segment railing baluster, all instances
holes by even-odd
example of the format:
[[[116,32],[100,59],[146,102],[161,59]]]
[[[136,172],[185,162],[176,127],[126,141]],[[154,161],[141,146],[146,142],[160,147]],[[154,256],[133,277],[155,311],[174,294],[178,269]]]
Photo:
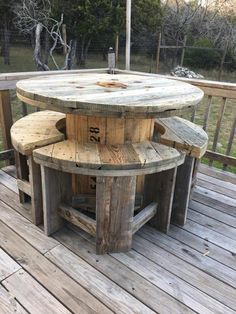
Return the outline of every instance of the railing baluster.
[[[215,131],[213,143],[212,147],[212,151],[215,152],[217,147],[218,142],[220,133],[220,129],[223,117],[224,114],[227,101],[227,98],[223,97],[222,99],[222,103],[220,108],[217,122]],[[212,167],[213,162],[211,159],[209,162],[210,167],[211,165]]]
[[[208,95],[208,101],[204,116],[203,128],[206,132],[208,128],[208,126],[209,119],[212,103],[212,96],[210,95]]]
[[[23,102],[21,102],[21,109],[22,115],[23,117],[27,115],[28,111],[27,113],[27,105]]]
[[[8,150],[12,148],[11,140],[10,135],[10,129],[12,125],[12,112],[11,107],[10,94],[9,90],[1,90],[0,93],[0,120],[2,128],[3,148],[6,150]]]
[[[234,122],[233,122],[230,134],[228,143],[226,151],[226,155],[229,156],[231,152],[232,147],[234,138],[236,131],[236,117],[234,117]],[[226,164],[223,165],[223,170],[226,170],[228,165]]]

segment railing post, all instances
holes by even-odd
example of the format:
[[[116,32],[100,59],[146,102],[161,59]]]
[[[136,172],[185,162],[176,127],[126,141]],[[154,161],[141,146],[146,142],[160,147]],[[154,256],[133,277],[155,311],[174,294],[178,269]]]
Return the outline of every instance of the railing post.
[[[8,150],[12,148],[10,133],[10,129],[13,123],[12,118],[12,114],[10,96],[10,91],[8,90],[1,90],[0,93],[0,120],[2,133],[3,145],[4,150]]]

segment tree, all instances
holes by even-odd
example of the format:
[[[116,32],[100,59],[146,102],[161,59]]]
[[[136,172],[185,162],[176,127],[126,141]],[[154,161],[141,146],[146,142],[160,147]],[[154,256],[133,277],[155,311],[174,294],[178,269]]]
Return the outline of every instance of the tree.
[[[53,53],[58,44],[63,46],[68,45],[63,41],[60,29],[63,22],[63,16],[62,14],[59,21],[52,18],[51,5],[50,0],[21,0],[15,7],[14,12],[16,16],[15,21],[16,25],[19,30],[25,34],[34,34],[35,41],[34,46],[34,59],[38,70],[49,70],[48,65],[44,61],[42,57],[41,48],[41,37],[43,33],[48,36],[52,44],[49,53],[51,58],[56,68],[59,69],[59,66],[56,61],[54,57]],[[63,69],[70,69],[69,62],[71,51],[71,47],[67,46],[68,50],[65,60],[65,63]]]

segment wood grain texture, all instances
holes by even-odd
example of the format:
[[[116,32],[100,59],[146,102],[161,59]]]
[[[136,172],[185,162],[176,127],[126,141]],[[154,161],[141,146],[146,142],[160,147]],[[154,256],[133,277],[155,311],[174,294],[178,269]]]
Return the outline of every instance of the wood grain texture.
[[[26,314],[28,313],[8,291],[2,286],[0,286],[0,312],[6,314],[10,314],[14,313],[21,314]]]
[[[200,158],[203,156],[206,151],[208,142],[208,137],[205,131],[199,126],[189,121],[182,118],[176,117],[172,117],[170,118],[164,118],[156,120],[155,125],[155,131],[159,133],[158,142],[159,142],[168,146],[173,147],[182,151],[191,156],[191,157]]]
[[[97,114],[104,116],[110,115],[116,117],[134,116],[145,117],[151,117],[156,116],[158,112],[174,109],[178,109],[196,105],[203,98],[203,92],[199,89],[193,86],[184,83],[153,76],[134,75],[122,74],[113,75],[107,74],[83,74],[79,75],[74,74],[68,75],[46,76],[17,82],[17,94],[26,98],[31,102],[37,101],[44,103],[48,109],[57,107],[58,110],[67,108],[81,114],[91,115],[95,116]],[[126,88],[114,86],[112,87],[105,87],[98,84],[100,82],[111,82],[126,84]]]
[[[72,313],[68,310],[54,297],[42,286],[32,277],[28,273],[21,269],[6,279],[2,282],[3,286],[25,307],[30,313],[40,314],[47,313],[51,313],[55,312],[59,314],[68,314]]]
[[[96,248],[97,254],[103,254],[107,252],[123,252],[131,249],[132,241],[132,225],[134,212],[136,183],[136,177],[97,177],[96,202],[96,221],[97,225],[96,234]]]
[[[91,294],[72,279],[40,253],[21,237],[20,237],[4,224],[0,222],[0,238],[2,247],[16,260],[17,260],[24,270],[26,271],[51,293],[54,297],[59,298],[62,303],[74,313],[96,313],[100,310],[100,313],[108,313],[112,312]],[[48,238],[48,240],[52,240],[58,243],[56,240]],[[43,235],[42,231],[39,228],[39,232]],[[47,245],[47,239],[43,244]]]
[[[73,141],[66,140],[58,143],[34,150],[33,154],[35,162],[39,163],[48,167],[72,173],[83,174],[87,175],[118,176],[136,175],[156,172],[172,168],[183,163],[185,156],[173,148],[167,147],[161,144],[150,142],[143,142],[136,144],[112,145],[107,145],[87,143],[83,145]]]
[[[15,122],[11,129],[11,137],[12,143],[15,149],[19,152],[24,155],[28,155],[32,154],[33,149],[47,145],[53,143],[58,142],[64,139],[64,134],[59,131],[61,129],[65,126],[65,115],[57,112],[47,110],[33,113],[26,116],[20,119]]]
[[[4,280],[6,278],[17,271],[21,268],[19,264],[18,264],[5,252],[0,248],[0,281]]]

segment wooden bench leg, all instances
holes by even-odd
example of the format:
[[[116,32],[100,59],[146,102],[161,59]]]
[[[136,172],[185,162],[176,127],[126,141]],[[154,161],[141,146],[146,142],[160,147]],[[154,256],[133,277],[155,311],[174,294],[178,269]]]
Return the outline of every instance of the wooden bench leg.
[[[131,177],[97,177],[96,186],[96,222],[97,226],[96,231],[96,250],[97,254],[103,254],[109,252],[125,252],[131,249],[132,243],[132,226],[134,211],[136,184],[136,176]]]
[[[61,202],[64,201],[69,204],[71,203],[72,181],[71,174],[66,173],[55,170],[47,167],[41,166],[42,186],[43,203],[44,223],[44,230],[46,235],[50,235],[60,229],[63,225],[63,220],[58,213],[58,209]]]
[[[195,160],[195,158],[188,156],[186,156],[184,164],[178,167],[176,181],[176,185],[174,194],[174,198],[172,212],[171,222],[172,222],[181,226],[182,226],[186,223],[187,211],[190,196],[192,180],[193,169]]]
[[[27,163],[27,157],[23,155],[16,151],[15,152],[15,159],[16,169],[17,179],[28,181],[29,179],[29,169]],[[29,195],[28,195],[19,189],[19,195],[20,203],[25,203],[30,200]]]
[[[147,203],[154,202],[152,201],[157,201],[158,205],[157,208],[157,212],[150,222],[151,225],[161,231],[167,233],[169,229],[171,216],[175,184],[177,168],[166,170],[159,173],[152,174],[147,176],[146,180],[145,189],[145,198]]]
[[[29,156],[28,160],[29,172],[29,180],[31,188],[31,206],[32,222],[36,225],[42,224],[43,222],[43,209],[42,194],[41,179],[41,175],[40,166],[33,161],[33,157]]]

